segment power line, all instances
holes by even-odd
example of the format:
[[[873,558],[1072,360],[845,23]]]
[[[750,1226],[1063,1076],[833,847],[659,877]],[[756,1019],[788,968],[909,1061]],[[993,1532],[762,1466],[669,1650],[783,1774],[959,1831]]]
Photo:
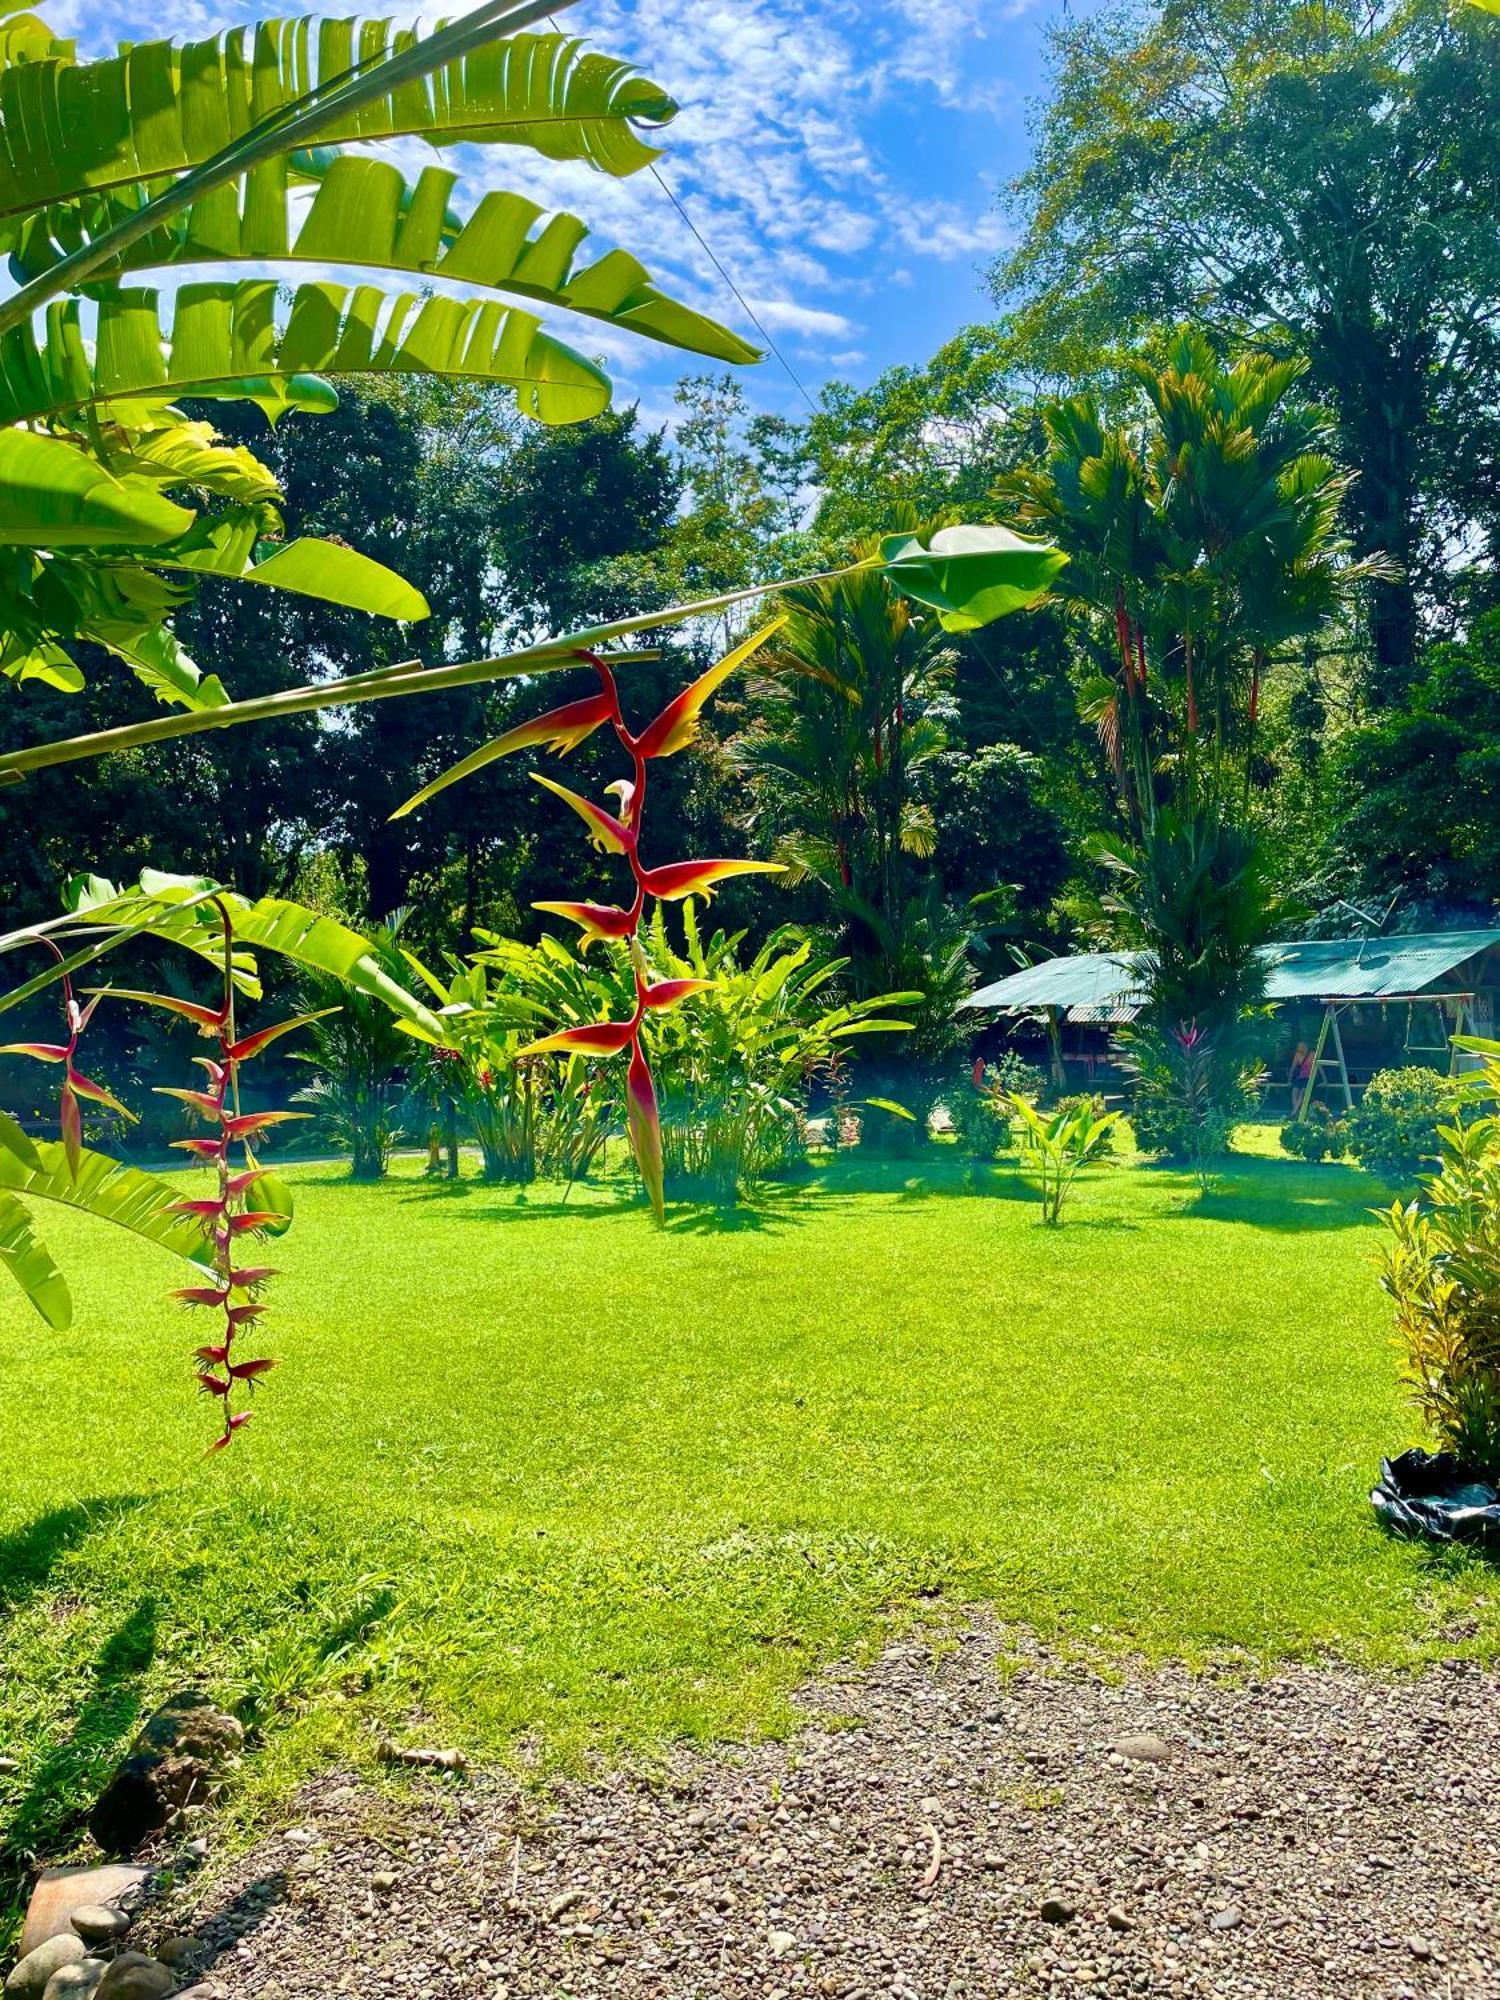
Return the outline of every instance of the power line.
[[[817,404],[760,318],[756,313],[655,162],[648,162],[649,170],[742,309],[813,414],[817,414]],[[558,23],[549,15],[554,31],[562,33]]]
[[[758,316],[655,163],[650,163],[650,172],[670,201],[741,307],[812,412],[817,413],[816,403],[764,324]]]

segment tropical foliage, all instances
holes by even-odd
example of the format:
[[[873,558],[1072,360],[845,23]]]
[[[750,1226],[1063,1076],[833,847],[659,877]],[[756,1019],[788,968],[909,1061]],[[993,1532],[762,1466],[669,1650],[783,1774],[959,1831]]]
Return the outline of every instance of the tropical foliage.
[[[1100,1111],[1090,1098],[1078,1098],[1045,1112],[1025,1097],[1013,1092],[1008,1102],[1018,1122],[1022,1165],[1033,1177],[1041,1206],[1043,1223],[1053,1228],[1061,1223],[1063,1207],[1084,1164],[1104,1152],[1121,1117],[1118,1111]]]
[[[1429,1431],[1464,1465],[1491,1479],[1500,1474],[1500,1122],[1494,1110],[1500,1095],[1500,1043],[1468,1042],[1483,1058],[1483,1066],[1460,1093],[1449,1092],[1449,1120],[1440,1129],[1438,1171],[1424,1181],[1420,1197],[1404,1205],[1397,1200],[1385,1214],[1388,1234],[1382,1257],[1381,1282],[1394,1301],[1408,1387]],[[1478,1099],[1480,1115],[1464,1116]]]
[[[754,360],[754,348],[663,293],[627,251],[584,254],[585,223],[495,190],[460,221],[452,203],[456,174],[432,165],[410,182],[391,164],[342,149],[378,137],[523,148],[619,177],[657,157],[651,137],[676,111],[660,86],[559,32],[523,33],[546,9],[489,3],[425,37],[346,19],[272,21],[182,45],[154,41],[92,63],[27,15],[0,39],[0,240],[22,285],[0,309],[1,672],[71,691],[83,685],[77,646],[96,645],[124,660],[161,701],[215,710],[229,699],[217,674],[203,674],[171,632],[170,617],[201,577],[298,592],[405,622],[428,615],[423,594],[354,549],[315,538],[280,541],[279,486],[262,460],[181,412],[182,399],[254,401],[270,416],[327,409],[337,399],[328,377],[459,375],[505,385],[523,412],[548,424],[580,422],[608,406],[608,378],[516,302],[542,303],[726,361]],[[308,278],[284,297],[279,274],[329,260],[370,273],[352,288]],[[168,296],[130,281],[145,270],[183,270],[186,280]],[[430,279],[457,281],[478,297],[433,296]]]

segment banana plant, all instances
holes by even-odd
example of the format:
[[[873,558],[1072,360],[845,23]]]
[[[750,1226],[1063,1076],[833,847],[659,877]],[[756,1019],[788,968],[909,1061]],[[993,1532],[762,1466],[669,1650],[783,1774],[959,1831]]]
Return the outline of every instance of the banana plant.
[[[209,1201],[228,1204],[211,1216],[201,1201],[184,1202],[172,1182],[116,1161],[84,1144],[83,1115],[89,1105],[129,1118],[128,1109],[79,1065],[80,1045],[102,1000],[170,1008],[216,1040],[207,1091],[170,1092],[216,1120],[217,1138],[187,1142],[194,1153],[229,1171],[227,1146],[254,1147],[262,1133],[295,1113],[238,1114],[232,1103],[240,1068],[274,1040],[310,1016],[241,1036],[235,1026],[236,1006],[262,996],[256,954],[268,951],[381,1002],[423,1039],[441,1039],[445,1028],[437,1015],[384,969],[367,940],[339,922],[282,899],[246,900],[208,879],[172,876],[147,870],[135,889],[123,890],[97,876],[79,876],[69,884],[67,909],[54,921],[0,936],[0,957],[41,948],[49,960],[44,970],[0,993],[0,1012],[58,989],[62,1001],[63,1035],[59,1041],[7,1044],[0,1054],[40,1062],[59,1075],[59,1140],[35,1140],[8,1114],[0,1113],[0,1261],[49,1325],[61,1329],[70,1324],[72,1306],[66,1279],[42,1243],[30,1212],[34,1204],[59,1204],[127,1229],[144,1240],[201,1268],[188,1290],[222,1289],[227,1245],[247,1230],[280,1233],[291,1215],[291,1193],[252,1156]],[[122,986],[96,987],[80,998],[74,978],[130,942],[148,937],[186,950],[219,968],[224,988],[217,1008]],[[249,1281],[222,1303],[226,1311],[254,1304]],[[259,1378],[259,1370],[226,1378],[235,1386]],[[225,1439],[238,1429],[227,1397]],[[256,1315],[224,1320],[226,1333]]]
[[[275,482],[263,464],[181,415],[183,398],[255,401],[270,417],[329,409],[338,399],[327,377],[461,375],[510,387],[522,412],[546,423],[580,422],[607,407],[611,386],[598,366],[540,325],[536,304],[730,363],[757,360],[756,348],[663,291],[627,250],[585,253],[586,223],[503,190],[490,190],[465,218],[455,205],[457,175],[431,166],[409,181],[395,166],[341,148],[396,138],[515,149],[623,177],[657,158],[653,137],[677,109],[662,87],[558,30],[531,32],[570,0],[491,0],[426,36],[380,20],[276,19],[181,44],[152,40],[89,63],[33,14],[0,14],[0,241],[20,288],[0,306],[0,674],[74,692],[83,683],[75,647],[87,641],[120,658],[163,704],[206,713],[229,705],[222,683],[189,660],[171,633],[171,614],[205,577],[299,592],[406,623],[428,615],[422,594],[356,551],[314,538],[284,543]],[[287,295],[282,279],[330,263],[365,274],[351,286],[307,275]],[[138,281],[152,271],[174,275],[171,297]],[[434,278],[466,288],[468,297],[432,294]]]

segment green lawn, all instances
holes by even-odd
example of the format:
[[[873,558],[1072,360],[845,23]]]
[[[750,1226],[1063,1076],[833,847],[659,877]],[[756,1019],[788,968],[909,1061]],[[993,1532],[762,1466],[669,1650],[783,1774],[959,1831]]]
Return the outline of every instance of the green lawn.
[[[1156,1651],[1340,1652],[1401,1664],[1440,1650],[1494,1651],[1500,1627],[1494,1570],[1391,1543],[1374,1528],[1365,1499],[1380,1452],[1410,1437],[1372,1267],[1374,1184],[1352,1169],[1248,1159],[1207,1199],[1163,1171],[1117,1168],[1086,1179],[1062,1231],[1046,1232],[1004,1169],[977,1195],[943,1153],[931,1165],[864,1169],[773,1199],[731,1228],[689,1211],[659,1234],[620,1186],[573,1193],[426,1185],[405,1162],[392,1185],[356,1189],[327,1167],[302,1168],[270,1345],[285,1359],[234,1451],[206,1459],[213,1414],[191,1392],[191,1322],[162,1301],[168,1262],[100,1226],[46,1224],[75,1284],[76,1329],[48,1335],[8,1291],[0,1303],[0,1750],[23,1761],[0,1785],[0,1828],[11,1851],[54,1842],[144,1705],[182,1681],[200,1681],[264,1727],[258,1780],[277,1785],[334,1745],[369,1745],[379,1724],[488,1753],[531,1742],[543,1756],[776,1726],[813,1663],[872,1634],[887,1607],[982,1598],[1046,1631]]]

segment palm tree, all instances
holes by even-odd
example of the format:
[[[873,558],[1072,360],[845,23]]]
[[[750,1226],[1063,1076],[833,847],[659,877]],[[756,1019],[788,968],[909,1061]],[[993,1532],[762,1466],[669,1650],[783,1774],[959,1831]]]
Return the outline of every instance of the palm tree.
[[[966,927],[944,906],[925,864],[937,845],[934,815],[922,795],[924,771],[947,745],[954,660],[937,620],[913,606],[876,570],[856,570],[835,581],[811,584],[784,595],[787,624],[762,655],[754,718],[730,748],[751,782],[757,827],[792,881],[814,879],[827,895],[836,947],[848,961],[847,982],[857,998],[904,989],[923,992],[925,1004],[908,1010],[915,1027],[896,1056],[900,1090],[919,1112],[939,1095],[963,1034],[954,1025],[954,1008],[973,982]]]

